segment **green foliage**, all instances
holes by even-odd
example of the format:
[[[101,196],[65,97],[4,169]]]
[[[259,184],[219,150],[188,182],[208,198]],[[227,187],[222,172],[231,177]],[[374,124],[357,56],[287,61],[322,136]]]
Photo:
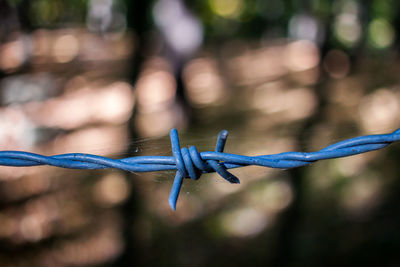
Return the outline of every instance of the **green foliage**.
[[[54,0],[34,0],[30,2],[30,8],[29,12],[33,26],[36,27],[56,27],[62,24],[71,23],[75,24],[84,23],[87,11],[87,0],[72,0],[68,1]]]

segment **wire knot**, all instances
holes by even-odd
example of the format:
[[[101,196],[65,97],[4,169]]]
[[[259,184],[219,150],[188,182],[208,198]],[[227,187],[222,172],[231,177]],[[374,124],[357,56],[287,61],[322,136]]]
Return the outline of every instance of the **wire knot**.
[[[216,172],[224,179],[231,183],[240,183],[239,179],[228,171],[224,164],[216,160],[203,160],[200,154],[195,146],[191,146],[189,149],[185,147],[181,148],[178,134],[176,129],[171,129],[170,134],[171,144],[173,157],[174,157],[177,170],[169,198],[170,207],[174,210],[176,209],[176,203],[178,199],[183,180],[185,178],[190,178],[194,180],[199,179],[202,173]],[[215,152],[223,152],[226,142],[228,134],[228,131],[224,130],[219,133],[216,145]]]

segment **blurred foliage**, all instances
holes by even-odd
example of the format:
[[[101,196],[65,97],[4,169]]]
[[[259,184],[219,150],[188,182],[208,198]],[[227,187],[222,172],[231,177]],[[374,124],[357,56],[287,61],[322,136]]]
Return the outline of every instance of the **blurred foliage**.
[[[297,14],[306,14],[316,21],[324,34],[323,43],[327,42],[330,46],[351,49],[360,47],[364,41],[368,42],[370,48],[379,50],[389,48],[397,38],[398,27],[393,26],[399,21],[399,2],[392,0],[373,0],[365,2],[353,0],[338,0],[334,1],[326,0],[297,1],[293,0],[212,0],[206,1],[197,0],[193,1],[185,1],[188,6],[204,25],[206,40],[212,41],[222,38],[265,38],[288,37],[290,22]],[[19,13],[23,16],[28,16],[32,28],[44,27],[50,28],[76,24],[84,24],[88,12],[89,0],[73,0],[69,1],[57,0],[7,0],[9,5],[25,11]],[[150,23],[145,17],[149,15],[148,11],[154,4],[154,0],[139,4],[125,0],[109,1],[109,2],[126,10],[128,17],[133,15],[135,21],[142,20]],[[135,27],[137,23],[129,23]],[[141,15],[144,18],[136,18]]]
[[[58,27],[66,23],[71,23],[75,24],[84,22],[87,12],[88,0],[72,0],[68,1],[58,0],[35,0],[30,2],[30,8],[29,13],[34,27]]]

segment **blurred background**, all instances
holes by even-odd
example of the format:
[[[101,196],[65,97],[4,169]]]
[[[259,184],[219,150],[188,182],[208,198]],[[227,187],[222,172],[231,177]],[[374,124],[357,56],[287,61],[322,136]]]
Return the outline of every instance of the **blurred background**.
[[[314,151],[334,142],[359,135],[391,132],[400,127],[400,42],[400,2],[393,0],[225,0],[192,1],[176,0],[135,1],[119,0],[0,0],[0,150],[20,150],[49,155],[73,152],[91,153],[116,158],[143,155],[171,155],[168,131],[175,126],[180,130],[182,145],[196,145],[200,151],[212,150],[219,130],[227,129],[230,134],[225,152],[247,155],[269,154],[290,151]],[[230,185],[215,174],[204,175],[199,181],[185,180],[176,213],[170,210],[167,200],[174,172],[136,174],[114,170],[69,170],[46,166],[26,168],[0,167],[0,266],[7,266],[285,266],[396,266],[400,265],[399,145],[395,144],[383,150],[346,158],[318,162],[306,167],[284,170],[250,167],[232,170],[241,180],[241,185]]]

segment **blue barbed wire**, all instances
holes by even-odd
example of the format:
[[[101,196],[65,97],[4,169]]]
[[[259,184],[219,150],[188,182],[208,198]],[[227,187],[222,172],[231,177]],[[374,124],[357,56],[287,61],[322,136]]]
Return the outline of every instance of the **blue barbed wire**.
[[[319,160],[329,159],[349,156],[383,148],[396,141],[400,141],[400,128],[389,134],[368,135],[352,138],[328,146],[316,152],[285,152],[276,154],[253,156],[247,156],[225,153],[223,152],[228,134],[226,130],[221,131],[218,136],[215,151],[198,152],[195,146],[181,148],[177,130],[173,128],[170,133],[172,156],[139,156],[120,159],[113,159],[91,154],[73,153],[50,156],[45,156],[33,153],[20,151],[0,151],[0,165],[7,166],[28,166],[49,165],[59,167],[75,169],[101,169],[114,168],[132,172],[148,172],[170,170],[177,170],[169,198],[169,204],[172,210],[176,210],[176,205],[182,184],[184,178],[199,179],[201,174],[215,172],[230,183],[240,183],[239,179],[227,170],[229,169],[252,165],[284,169],[304,166]]]

